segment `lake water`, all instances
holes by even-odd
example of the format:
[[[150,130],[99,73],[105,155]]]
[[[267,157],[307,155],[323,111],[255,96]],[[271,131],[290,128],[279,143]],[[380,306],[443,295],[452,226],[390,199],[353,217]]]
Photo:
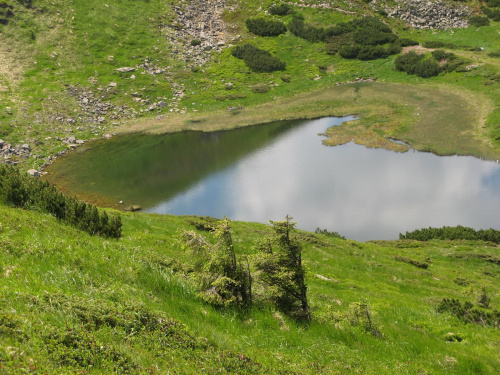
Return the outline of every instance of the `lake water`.
[[[317,227],[338,232],[345,237],[362,241],[378,239],[397,239],[398,233],[431,226],[436,227],[462,225],[479,229],[500,228],[500,164],[464,156],[439,157],[433,154],[414,151],[398,153],[381,149],[370,149],[353,143],[332,147],[322,145],[323,133],[328,127],[337,125],[353,117],[281,122],[214,133],[188,132],[169,135],[133,135],[119,137],[85,146],[59,160],[49,169],[48,179],[63,189],[95,203],[117,207],[118,201],[124,201],[123,206],[139,203],[147,212],[181,215],[206,215],[220,218],[226,216],[233,220],[253,221],[266,223],[270,220],[283,220],[287,214],[293,216],[299,228],[314,231]]]

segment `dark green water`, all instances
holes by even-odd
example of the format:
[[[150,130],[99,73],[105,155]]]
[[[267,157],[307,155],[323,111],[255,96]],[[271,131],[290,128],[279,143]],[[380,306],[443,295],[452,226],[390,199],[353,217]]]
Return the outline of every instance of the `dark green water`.
[[[141,205],[146,211],[164,214],[190,214],[220,217],[226,216],[234,220],[266,222],[283,219],[287,213],[292,215],[300,228],[313,230],[318,227],[336,231],[349,238],[360,240],[397,238],[400,232],[429,226],[462,225],[477,228],[500,228],[500,164],[469,157],[439,157],[432,154],[412,151],[402,154],[380,149],[369,149],[351,143],[343,146],[331,147],[323,146],[319,135],[329,127],[340,124],[344,119],[326,118],[317,120],[282,122],[213,133],[189,132],[161,136],[131,135],[93,143],[58,160],[49,170],[48,179],[63,189],[98,204],[119,207],[118,202],[124,201],[123,207],[134,204]]]

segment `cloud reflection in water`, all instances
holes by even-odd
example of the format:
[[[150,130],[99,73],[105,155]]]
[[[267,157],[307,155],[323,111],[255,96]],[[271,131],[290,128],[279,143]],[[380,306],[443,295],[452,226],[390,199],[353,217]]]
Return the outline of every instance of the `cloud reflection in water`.
[[[240,159],[235,164],[200,181],[184,192],[148,211],[161,213],[209,215],[216,217],[226,216],[234,220],[265,222],[283,219],[287,213],[292,215],[300,228],[313,230],[318,227],[338,232],[346,237],[359,240],[382,239],[396,239],[399,233],[428,226],[461,225],[477,228],[500,228],[500,165],[470,157],[439,157],[432,154],[412,151],[403,154],[377,149],[370,149],[351,143],[343,146],[329,147],[321,145],[322,137],[318,136],[337,119],[312,120],[308,125],[295,128],[278,138],[275,142]]]

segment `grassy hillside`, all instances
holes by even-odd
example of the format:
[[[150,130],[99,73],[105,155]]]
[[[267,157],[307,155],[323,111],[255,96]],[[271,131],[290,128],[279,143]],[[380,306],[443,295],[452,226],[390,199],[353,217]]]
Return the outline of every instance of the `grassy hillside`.
[[[203,230],[208,219],[123,213],[123,237],[117,240],[93,236],[60,222],[48,214],[0,205],[0,374],[215,373],[310,374],[496,374],[500,367],[499,298],[499,244],[479,241],[384,241],[360,243],[329,235],[297,231],[294,236],[302,244],[312,321],[300,323],[274,308],[258,289],[251,308],[216,308],[201,301],[188,268],[193,256],[181,245],[181,232],[194,229],[210,240],[214,234]],[[469,61],[465,69],[423,79],[394,69],[396,55],[366,62],[327,54],[325,42],[310,42],[287,32],[277,37],[257,37],[246,30],[247,17],[266,16],[271,0],[227,1],[125,0],[0,0],[0,138],[14,150],[0,157],[20,165],[22,169],[39,168],[78,143],[113,133],[136,131],[163,132],[191,129],[212,130],[275,120],[359,113],[361,119],[330,131],[331,145],[351,139],[371,147],[390,147],[386,137],[405,139],[415,148],[445,154],[470,154],[496,160],[500,158],[499,23],[458,30],[416,30],[380,11],[384,10],[360,0],[327,2],[335,9],[314,7],[323,1],[307,0],[309,6],[293,8],[309,23],[322,28],[371,14],[384,21],[402,38],[411,38],[423,45],[430,42],[445,42],[445,50]],[[286,63],[285,71],[258,74],[232,55],[230,45],[249,43],[266,50]],[[236,252],[253,260],[257,241],[269,235],[269,226],[235,221],[232,234]],[[225,22],[217,37],[221,43],[197,49],[195,37],[183,32],[208,23],[195,17],[215,14]],[[477,13],[484,4],[472,0],[471,6]],[[193,5],[206,7],[200,13],[188,8]],[[293,15],[278,18],[288,24]]]
[[[490,306],[479,310],[489,313],[500,308],[498,272],[500,248],[492,243],[463,241],[403,241],[358,243],[325,235],[299,232],[295,234],[303,246],[303,258],[308,270],[306,280],[312,315],[311,323],[296,322],[266,303],[258,302],[248,310],[214,308],[198,299],[190,279],[179,270],[191,257],[179,245],[180,231],[193,229],[204,220],[195,218],[134,214],[123,214],[124,236],[116,241],[89,235],[57,222],[53,217],[40,213],[0,206],[1,223],[0,242],[2,253],[0,261],[0,364],[3,373],[251,373],[308,373],[493,374],[499,366],[500,333],[497,327],[465,322],[447,312],[438,313],[438,306],[444,297],[477,303],[485,287]],[[266,225],[234,222],[233,237],[237,254],[252,254],[256,240],[270,232]],[[426,269],[410,264],[409,260],[429,265]],[[489,254],[489,260],[480,258],[480,254]],[[359,311],[368,311],[370,321]],[[210,238],[210,232],[200,232]],[[366,303],[367,310],[360,309]]]
[[[232,127],[280,118],[293,118],[355,113],[363,115],[358,125],[368,131],[355,137],[358,142],[374,147],[387,147],[377,136],[406,139],[417,148],[442,153],[466,153],[496,160],[499,154],[500,116],[496,108],[500,102],[497,53],[500,49],[498,22],[491,21],[491,25],[457,30],[414,30],[399,20],[374,12],[392,4],[369,5],[361,1],[339,1],[327,8],[314,8],[322,1],[308,1],[309,7],[292,7],[306,22],[318,27],[328,27],[372,14],[387,24],[402,38],[410,38],[422,44],[433,42],[449,43],[444,48],[469,61],[467,69],[426,79],[400,72],[394,68],[394,56],[369,61],[351,60],[327,53],[325,42],[310,42],[287,32],[277,37],[259,37],[247,31],[245,21],[251,17],[268,17],[269,0],[214,2],[213,7],[202,1],[137,1],[115,0],[108,2],[73,0],[42,0],[24,1],[2,0],[2,12],[11,12],[6,25],[0,24],[0,138],[14,146],[29,144],[30,155],[11,154],[10,159],[28,168],[42,166],[58,153],[68,148],[68,139],[87,140],[109,133],[142,130],[169,131],[199,127],[198,119],[223,118],[216,127]],[[361,78],[408,85],[409,90],[419,90],[422,85],[435,92],[428,102],[438,101],[447,93],[455,94],[454,107],[467,107],[471,121],[454,122],[453,114],[418,120],[422,110],[414,100],[404,107],[391,96],[366,97],[355,103],[333,97],[321,111],[317,110],[316,96],[322,100],[320,90]],[[286,70],[272,73],[254,73],[242,61],[231,55],[231,46],[250,43],[269,52],[286,63]],[[195,18],[205,13],[225,26],[214,31],[224,45],[197,49],[191,45],[196,37],[185,33],[201,23],[205,34],[212,32],[211,22]],[[468,134],[473,144],[455,143],[440,135],[430,139],[428,135],[441,128],[441,121],[460,124],[460,128],[447,130],[447,134]],[[273,118],[261,119],[263,111],[272,113],[275,106],[281,109]],[[425,137],[411,129],[425,123]],[[273,18],[288,24],[294,15]],[[479,3],[470,2],[471,9],[479,10]],[[387,118],[393,118],[388,129],[383,126]],[[302,106],[292,105],[298,100],[305,102]],[[347,138],[353,132],[346,127]],[[135,71],[118,71],[129,67]],[[240,108],[228,113],[227,108]]]

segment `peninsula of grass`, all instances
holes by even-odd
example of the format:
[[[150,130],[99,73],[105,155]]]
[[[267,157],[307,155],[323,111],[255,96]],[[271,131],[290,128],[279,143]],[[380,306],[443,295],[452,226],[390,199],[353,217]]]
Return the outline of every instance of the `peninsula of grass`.
[[[494,148],[485,133],[484,119],[491,110],[492,105],[487,96],[475,96],[472,92],[463,90],[446,90],[446,87],[435,85],[411,85],[376,82],[356,82],[322,89],[294,96],[290,98],[277,99],[272,102],[238,109],[236,114],[231,111],[218,111],[210,113],[197,113],[179,116],[171,116],[165,119],[144,121],[135,125],[128,124],[117,131],[126,133],[131,132],[164,133],[189,130],[213,131],[233,129],[238,127],[276,121],[298,119],[308,119],[329,116],[357,115],[359,119],[344,125],[329,129],[326,134],[330,138],[323,143],[333,146],[342,144],[352,141],[370,147],[384,148],[399,151],[407,151],[408,147],[390,141],[390,139],[403,140],[417,150],[430,151],[440,155],[462,154],[497,160],[500,156],[500,151]]]

